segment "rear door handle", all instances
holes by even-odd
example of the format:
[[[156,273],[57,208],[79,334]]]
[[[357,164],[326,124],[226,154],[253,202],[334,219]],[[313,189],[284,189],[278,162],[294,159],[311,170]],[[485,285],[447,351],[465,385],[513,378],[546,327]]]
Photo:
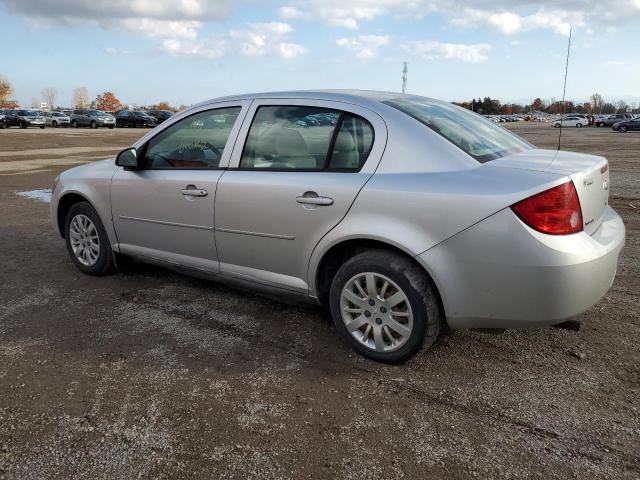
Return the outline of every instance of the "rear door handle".
[[[329,197],[315,196],[298,196],[296,199],[297,202],[301,204],[315,205],[328,206],[334,203],[333,199]]]
[[[208,195],[208,194],[207,190],[202,189],[198,189],[193,185],[188,185],[185,189],[181,190],[181,194],[185,196],[198,197],[204,197]]]

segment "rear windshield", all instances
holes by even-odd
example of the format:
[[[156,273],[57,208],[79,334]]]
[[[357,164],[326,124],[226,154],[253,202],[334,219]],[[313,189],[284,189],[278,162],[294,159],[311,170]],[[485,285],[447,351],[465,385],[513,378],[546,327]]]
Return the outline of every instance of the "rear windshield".
[[[477,114],[451,104],[420,97],[406,97],[382,102],[403,112],[417,120],[448,140],[481,163],[534,148],[531,144],[505,129]]]

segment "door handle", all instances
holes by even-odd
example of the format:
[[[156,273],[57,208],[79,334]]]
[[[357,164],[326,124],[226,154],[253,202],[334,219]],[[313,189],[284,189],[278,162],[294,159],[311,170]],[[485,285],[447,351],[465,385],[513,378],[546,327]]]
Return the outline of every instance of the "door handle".
[[[181,194],[185,196],[198,197],[204,197],[208,195],[207,191],[203,189],[198,189],[193,185],[188,185],[185,189],[181,190]]]
[[[332,198],[328,197],[317,196],[317,194],[314,196],[300,196],[296,197],[296,201],[301,204],[327,206],[332,205],[334,201]],[[309,193],[304,194],[308,195]]]

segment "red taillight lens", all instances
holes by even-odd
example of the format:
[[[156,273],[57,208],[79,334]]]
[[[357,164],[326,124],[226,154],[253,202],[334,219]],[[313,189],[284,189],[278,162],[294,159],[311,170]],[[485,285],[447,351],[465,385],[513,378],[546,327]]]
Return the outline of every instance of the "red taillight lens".
[[[583,228],[583,223],[580,204],[576,190],[572,180],[563,184],[530,197],[511,206],[512,209],[521,220],[532,228],[543,233],[554,235],[562,235],[580,232]]]

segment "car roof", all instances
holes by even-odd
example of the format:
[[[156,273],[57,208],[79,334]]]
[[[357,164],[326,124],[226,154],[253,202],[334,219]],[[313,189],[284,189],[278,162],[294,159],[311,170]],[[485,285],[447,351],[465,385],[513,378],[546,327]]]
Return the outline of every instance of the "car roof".
[[[197,104],[192,107],[198,107],[213,103],[258,99],[306,99],[335,101],[355,104],[357,105],[373,107],[379,106],[381,102],[399,98],[414,98],[427,99],[433,102],[441,103],[440,100],[424,97],[393,92],[366,90],[312,90],[290,91],[282,91],[240,94],[211,99]]]

